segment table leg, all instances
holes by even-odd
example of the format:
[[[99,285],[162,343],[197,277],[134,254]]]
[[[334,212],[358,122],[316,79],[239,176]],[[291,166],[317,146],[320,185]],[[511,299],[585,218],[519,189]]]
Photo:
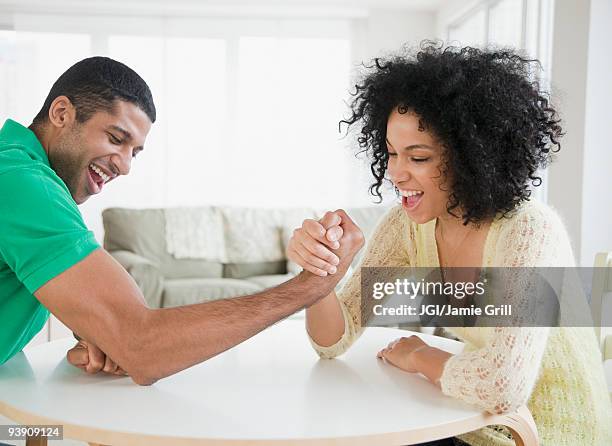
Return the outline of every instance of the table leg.
[[[537,427],[529,410],[526,406],[522,406],[515,413],[502,415],[496,423],[506,426],[511,432],[515,441],[516,446],[539,446],[539,441]]]
[[[27,438],[26,436],[26,446],[47,446],[47,437],[32,437],[28,436]]]

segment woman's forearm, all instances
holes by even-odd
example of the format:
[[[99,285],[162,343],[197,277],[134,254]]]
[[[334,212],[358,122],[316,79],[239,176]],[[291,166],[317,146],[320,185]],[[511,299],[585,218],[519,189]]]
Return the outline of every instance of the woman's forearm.
[[[306,325],[308,333],[314,342],[320,346],[327,347],[335,344],[342,338],[345,328],[345,324],[343,314],[335,292],[333,292],[306,309]]]

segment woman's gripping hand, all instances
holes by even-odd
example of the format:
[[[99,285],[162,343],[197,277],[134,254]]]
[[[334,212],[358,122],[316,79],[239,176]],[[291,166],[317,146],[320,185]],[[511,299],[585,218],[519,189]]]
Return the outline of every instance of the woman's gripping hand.
[[[346,215],[341,209],[333,212],[327,212],[320,220],[306,219],[300,228],[295,229],[287,247],[287,257],[307,271],[320,276],[325,276],[336,273],[340,258],[333,252],[339,248],[344,232],[342,226],[342,215]]]

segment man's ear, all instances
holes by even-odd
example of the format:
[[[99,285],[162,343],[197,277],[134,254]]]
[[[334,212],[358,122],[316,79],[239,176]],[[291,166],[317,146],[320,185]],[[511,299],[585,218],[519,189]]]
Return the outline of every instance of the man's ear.
[[[49,121],[55,128],[64,128],[72,126],[76,119],[76,109],[68,97],[64,96],[59,96],[54,99],[49,108]]]

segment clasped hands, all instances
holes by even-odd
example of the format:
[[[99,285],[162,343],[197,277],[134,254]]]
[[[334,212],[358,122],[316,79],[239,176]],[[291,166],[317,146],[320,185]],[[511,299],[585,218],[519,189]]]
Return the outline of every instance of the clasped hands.
[[[320,220],[308,219],[304,221],[301,227],[295,230],[288,244],[287,251],[287,257],[309,272],[321,276],[336,273],[339,262],[338,256],[333,252],[339,248],[344,235],[341,225],[343,216],[349,217],[343,211],[339,210],[334,212],[327,212]],[[418,336],[413,335],[408,337],[402,337],[393,341],[377,353],[378,358],[404,371],[412,373],[421,373],[434,383],[438,384],[445,362],[452,355],[442,350],[430,346]]]

